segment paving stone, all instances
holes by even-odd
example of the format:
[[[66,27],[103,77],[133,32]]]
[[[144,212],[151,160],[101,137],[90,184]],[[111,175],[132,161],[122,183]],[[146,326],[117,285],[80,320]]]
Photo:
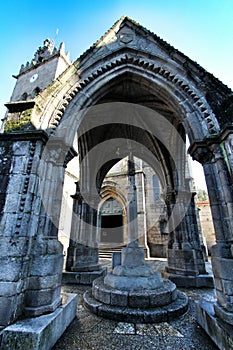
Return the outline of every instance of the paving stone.
[[[113,333],[122,334],[134,334],[136,333],[135,329],[135,325],[132,323],[120,322],[116,325],[118,326],[115,328]]]
[[[132,331],[132,327],[127,328],[121,327],[117,329],[123,333],[118,333],[114,332],[119,323],[123,325],[128,322],[117,321],[104,319],[93,314],[88,309],[83,309],[77,313],[78,321],[71,324],[69,328],[59,340],[53,350],[89,350],[92,348],[104,350],[115,349],[119,347],[125,350],[130,350],[134,349],[141,350],[193,350],[200,349],[201,344],[201,350],[218,350],[215,345],[200,327],[196,324],[194,300],[205,298],[209,300],[215,300],[214,292],[210,289],[189,289],[183,290],[189,294],[190,306],[184,315],[169,321],[155,324],[135,324],[135,334],[128,334]],[[78,292],[80,297],[87,287],[69,285],[64,288]],[[81,296],[78,301],[81,302]]]

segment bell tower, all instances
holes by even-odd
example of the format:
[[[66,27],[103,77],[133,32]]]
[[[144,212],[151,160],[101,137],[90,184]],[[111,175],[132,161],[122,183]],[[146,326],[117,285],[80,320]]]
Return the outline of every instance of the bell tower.
[[[22,65],[18,74],[12,76],[17,79],[10,101],[4,105],[8,108],[7,117],[7,122],[10,121],[11,129],[17,130],[17,125],[22,129],[22,121],[27,119],[27,111],[31,109],[35,105],[34,98],[49,85],[70,66],[71,62],[69,56],[70,56],[69,52],[65,52],[65,46],[62,42],[57,50],[53,42],[53,41],[48,38],[44,40],[43,45],[38,48],[34,55],[33,59],[25,64]],[[6,131],[11,131],[7,129]]]

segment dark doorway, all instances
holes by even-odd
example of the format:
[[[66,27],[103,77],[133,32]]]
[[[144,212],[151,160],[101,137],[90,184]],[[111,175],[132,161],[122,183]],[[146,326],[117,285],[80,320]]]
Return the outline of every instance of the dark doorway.
[[[123,219],[122,215],[102,215],[101,218],[101,243],[123,243]]]

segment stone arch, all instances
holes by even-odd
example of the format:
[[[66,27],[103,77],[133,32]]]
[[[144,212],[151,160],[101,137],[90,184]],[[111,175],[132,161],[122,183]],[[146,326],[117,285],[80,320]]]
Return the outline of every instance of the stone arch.
[[[151,33],[125,17],[116,23],[110,31],[76,61],[33,100],[26,103],[19,101],[9,104],[9,115],[25,108],[32,108],[31,121],[36,130],[3,135],[1,139],[1,160],[4,166],[0,168],[2,178],[1,217],[3,254],[13,251],[16,257],[12,260],[3,259],[13,267],[14,277],[3,274],[3,297],[1,301],[1,317],[7,315],[5,319],[1,318],[1,326],[6,326],[24,313],[30,316],[35,316],[55,310],[60,304],[60,286],[62,262],[62,248],[56,239],[56,224],[59,218],[64,170],[67,163],[76,153],[72,148],[74,138],[81,123],[80,136],[84,134],[81,152],[85,155],[91,143],[90,133],[83,133],[81,122],[85,121],[87,109],[104,102],[109,89],[116,92],[115,88],[122,82],[126,80],[157,97],[160,107],[165,104],[166,112],[173,113],[173,122],[178,135],[182,138],[185,130],[190,140],[190,154],[203,165],[205,173],[212,209],[216,234],[216,244],[213,248],[212,256],[213,270],[216,282],[217,302],[214,306],[216,315],[229,326],[233,324],[233,276],[227,272],[233,269],[233,222],[232,218],[233,206],[232,167],[232,91],[194,62]],[[170,253],[167,271],[172,279],[181,283],[188,280],[195,286],[202,286],[202,275],[206,273],[203,261],[194,213],[195,204],[193,195],[184,217],[172,233],[168,249]],[[71,238],[69,268],[72,272],[76,272],[76,280],[83,281],[86,277],[86,273],[95,271],[95,278],[101,273],[98,261],[98,246],[96,242],[96,207],[87,204],[88,193],[80,193],[79,183],[74,197],[74,215],[73,226],[76,230]],[[164,168],[161,177],[167,187],[165,198],[170,215],[176,204],[177,188],[181,196],[181,201],[177,209],[178,215],[185,205],[187,188],[176,183],[175,169],[164,161]],[[152,145],[157,157],[157,161],[161,160],[161,154],[168,155],[163,148],[159,147],[156,139],[151,139],[149,134],[144,134],[148,140],[145,145]],[[126,24],[132,28],[133,32],[127,41],[118,34]],[[178,148],[179,165],[183,180],[184,161],[182,157],[183,147]],[[10,297],[7,291],[9,281],[13,282],[17,279],[17,286]],[[43,172],[46,181],[42,184],[42,191],[37,169]],[[41,197],[42,193],[48,202],[47,208]],[[88,159],[84,159],[86,168],[90,165]],[[133,135],[137,135],[137,128],[132,128]],[[56,201],[51,200],[54,192],[57,196]],[[77,230],[81,241],[76,240]],[[20,271],[25,265],[25,271]]]
[[[114,85],[117,78],[130,74],[132,79],[136,81],[140,81],[140,85],[146,86],[155,94],[157,94],[165,100],[174,110],[183,124],[186,131],[189,136],[190,142],[201,140],[206,136],[216,134],[219,130],[219,124],[212,110],[207,101],[200,92],[191,85],[191,82],[180,79],[170,72],[159,67],[153,70],[148,68],[147,64],[143,68],[134,63],[139,60],[129,60],[130,64],[124,59],[119,62],[109,66],[108,68],[95,71],[87,78],[83,82],[78,81],[63,98],[57,105],[52,114],[51,118],[48,122],[48,126],[55,130],[59,127],[59,123],[67,119],[67,116],[77,113],[77,109],[81,110],[87,108],[97,103],[98,101],[106,92],[110,88]],[[175,89],[176,95],[173,94]]]
[[[99,201],[98,212],[98,217],[100,212],[101,208],[104,204],[104,203],[110,199],[113,199],[119,202],[121,206],[122,210],[123,225],[123,240],[125,245],[127,242],[127,215],[126,208],[127,204],[126,199],[124,195],[118,187],[117,189],[117,184],[115,183],[108,184],[110,183],[107,180],[103,185],[100,192],[102,198],[100,202]]]
[[[76,108],[87,108],[96,103],[106,94],[106,90],[121,77],[131,74],[135,80],[139,79],[142,86],[145,81],[152,83],[150,88],[162,97],[167,97],[168,103],[173,108],[187,133],[191,144],[190,152],[194,158],[203,163],[214,215],[217,235],[217,245],[214,249],[213,264],[216,281],[222,280],[217,289],[218,304],[215,308],[218,316],[223,319],[227,318],[228,322],[232,325],[232,317],[227,312],[232,310],[232,305],[229,301],[231,291],[227,292],[225,287],[229,282],[221,268],[225,262],[225,258],[229,259],[228,263],[232,264],[232,224],[229,214],[231,210],[233,201],[232,186],[229,180],[229,164],[231,164],[231,153],[227,151],[231,132],[222,130],[221,115],[214,116],[215,111],[219,112],[213,101],[217,95],[211,93],[213,89],[218,90],[221,103],[230,91],[217,81],[209,76],[193,63],[186,61],[186,65],[192,65],[191,74],[195,72],[199,79],[194,82],[189,76],[189,70],[180,74],[179,67],[174,71],[167,61],[163,65],[155,64],[136,51],[124,54],[119,51],[118,57],[105,59],[106,64],[98,65],[91,67],[84,77],[67,88],[62,97],[57,104],[48,125],[55,131],[60,122],[64,122],[68,116],[75,113]],[[185,247],[186,255],[183,261],[185,268],[190,270],[190,261],[194,259],[196,267],[192,266],[193,272],[197,274],[205,273],[199,247],[193,251],[187,243]],[[196,225],[192,220],[193,200],[188,211],[189,220],[182,223],[180,230],[184,232],[187,228],[187,224],[192,225],[197,236]],[[172,275],[184,273],[177,264],[171,263],[168,270]],[[180,256],[171,255],[171,259],[180,261]],[[172,193],[168,193],[170,204],[173,200]],[[182,252],[181,246],[177,246],[177,253]],[[207,93],[203,93],[202,84],[206,87]],[[224,218],[225,224],[221,224]],[[199,280],[194,278],[197,284]],[[218,190],[221,194],[219,197]]]

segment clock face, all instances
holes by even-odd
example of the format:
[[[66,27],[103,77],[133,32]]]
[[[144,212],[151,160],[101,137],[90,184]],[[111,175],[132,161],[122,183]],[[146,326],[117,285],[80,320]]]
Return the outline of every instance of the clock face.
[[[30,79],[30,83],[32,83],[37,80],[38,76],[37,72],[36,74],[32,75]]]

